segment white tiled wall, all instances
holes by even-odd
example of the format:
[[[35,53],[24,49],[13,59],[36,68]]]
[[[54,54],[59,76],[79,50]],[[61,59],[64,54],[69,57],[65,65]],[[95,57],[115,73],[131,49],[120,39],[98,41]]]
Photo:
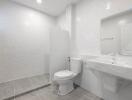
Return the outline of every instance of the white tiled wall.
[[[101,19],[112,15],[126,10],[131,9],[132,1],[132,0],[81,0],[81,2],[76,6],[73,9],[72,17],[74,17],[72,21],[72,32],[74,33],[70,33],[74,36],[73,38],[75,43],[73,43],[75,49],[73,50],[74,49],[70,50],[75,54],[73,55],[88,55],[86,54],[95,55],[101,55],[100,50],[101,52],[100,43],[100,25]],[[100,79],[93,75],[93,73],[88,70],[84,70],[87,68],[85,67],[90,65],[85,65],[83,69],[84,71],[82,75],[81,84],[81,86],[90,91],[91,91],[97,95],[102,97],[103,95],[101,89],[100,90],[101,86]],[[127,60],[131,62],[132,60],[131,56],[130,58],[121,56],[123,60],[124,58],[127,62]],[[93,83],[91,87],[90,86],[91,83]],[[128,89],[130,90],[128,91],[132,91],[132,89]],[[61,22],[64,23],[65,23],[65,21]],[[130,94],[128,99],[129,100],[130,96]],[[124,95],[126,98],[126,94]],[[126,90],[127,92],[125,93],[129,92]]]
[[[8,0],[0,0],[0,83],[8,81],[22,78],[27,77],[38,75],[45,73],[48,73],[49,63],[49,35],[51,27],[54,25],[54,21],[52,17],[46,15],[36,11],[35,10],[24,7],[11,2]]]

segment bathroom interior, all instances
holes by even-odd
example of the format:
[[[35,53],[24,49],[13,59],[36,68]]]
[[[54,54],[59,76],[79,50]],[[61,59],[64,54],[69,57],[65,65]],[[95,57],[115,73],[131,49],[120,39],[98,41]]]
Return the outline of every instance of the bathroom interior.
[[[132,100],[132,30],[132,0],[0,0],[0,100]]]

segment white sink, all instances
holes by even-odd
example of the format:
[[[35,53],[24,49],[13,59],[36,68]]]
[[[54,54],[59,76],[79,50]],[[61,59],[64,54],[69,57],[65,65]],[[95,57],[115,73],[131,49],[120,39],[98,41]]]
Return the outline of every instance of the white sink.
[[[132,80],[132,66],[128,65],[124,62],[118,61],[114,61],[111,59],[95,58],[97,59],[87,60],[87,63],[92,63],[93,65],[94,66],[89,66],[90,68],[96,70],[106,73],[114,75],[122,78]]]
[[[125,63],[126,62],[115,60],[115,61],[111,59],[105,59],[101,58],[97,58],[95,59],[90,60],[95,62],[107,64],[117,65],[124,66],[125,67],[126,66],[130,66]]]

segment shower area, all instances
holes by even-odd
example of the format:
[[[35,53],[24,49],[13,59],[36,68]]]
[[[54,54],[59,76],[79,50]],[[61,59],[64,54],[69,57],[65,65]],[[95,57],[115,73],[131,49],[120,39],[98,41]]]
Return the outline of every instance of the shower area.
[[[12,2],[9,0],[0,0],[0,100],[9,100],[12,98],[34,91],[38,89],[44,88],[50,85],[51,85],[53,78],[54,72],[67,68],[69,66],[67,57],[68,58],[70,55],[70,37],[69,32],[65,29],[63,25],[60,25],[59,21],[61,21],[59,17],[53,17],[30,8],[19,5],[16,3]],[[63,19],[66,21],[68,20]],[[68,13],[70,13],[69,10]]]

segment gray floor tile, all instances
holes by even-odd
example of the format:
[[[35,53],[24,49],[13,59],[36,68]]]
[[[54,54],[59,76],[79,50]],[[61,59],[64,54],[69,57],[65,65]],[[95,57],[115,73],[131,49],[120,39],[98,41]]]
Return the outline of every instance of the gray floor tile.
[[[12,83],[1,83],[0,86],[0,100],[5,99],[3,98],[9,97],[14,95],[14,88]]]
[[[8,82],[4,83],[0,83],[0,100],[11,97],[15,95],[19,95],[20,94],[31,90],[34,89],[38,88],[45,85],[49,83],[49,76],[48,74],[44,74],[44,75],[35,76],[28,78],[21,79]],[[29,95],[28,99],[30,97]]]
[[[31,90],[32,89],[32,85],[29,78],[24,78],[26,79],[22,79],[14,81],[15,94],[19,94],[24,92],[27,91]]]
[[[27,94],[13,99],[9,99],[12,100],[40,100],[39,97],[29,94]]]
[[[49,76],[47,75],[40,75],[38,76],[37,76],[30,78],[30,80],[32,84],[33,87],[39,87],[44,85],[48,83],[46,82],[49,82]]]
[[[101,100],[100,98],[89,92],[81,88],[80,87],[74,90],[74,91],[67,95],[63,96],[59,96],[55,93],[53,91],[53,87],[51,86],[49,86],[38,90],[25,95],[20,97],[18,97],[14,100],[36,100],[34,99],[39,100]]]

